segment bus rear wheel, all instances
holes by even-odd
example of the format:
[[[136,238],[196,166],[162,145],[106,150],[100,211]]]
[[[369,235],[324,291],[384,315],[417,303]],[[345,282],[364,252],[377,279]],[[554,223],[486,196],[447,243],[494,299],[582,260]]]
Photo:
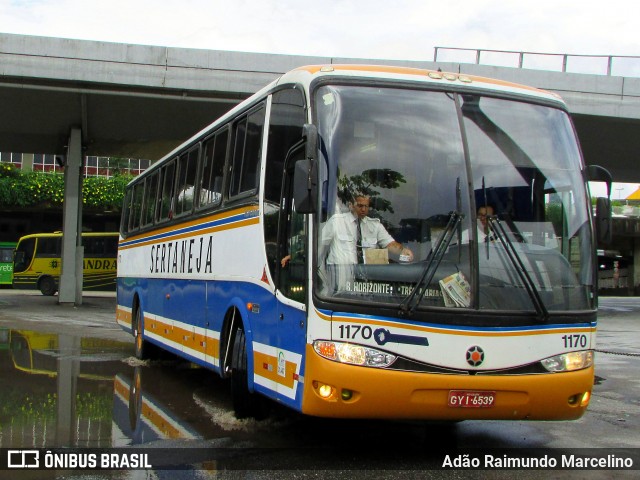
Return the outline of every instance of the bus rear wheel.
[[[53,296],[57,290],[56,281],[51,277],[42,277],[39,282],[39,288],[42,294],[46,296]]]
[[[264,419],[268,414],[268,406],[266,400],[258,394],[250,392],[248,386],[247,353],[245,332],[242,328],[238,328],[235,334],[231,366],[232,370],[231,381],[232,398],[234,411],[236,418],[240,419],[252,417],[258,419]]]

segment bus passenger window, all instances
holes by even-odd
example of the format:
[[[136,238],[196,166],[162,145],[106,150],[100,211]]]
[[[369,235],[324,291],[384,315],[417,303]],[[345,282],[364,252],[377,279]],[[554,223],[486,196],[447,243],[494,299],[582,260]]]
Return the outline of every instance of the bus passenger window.
[[[178,163],[178,177],[177,192],[175,202],[175,211],[176,215],[180,215],[191,212],[193,208],[194,193],[197,169],[197,162],[199,149],[194,147],[191,151],[180,156]]]
[[[84,253],[85,257],[88,256],[94,256],[99,253],[102,253],[104,249],[103,240],[99,237],[92,237],[82,236],[82,242],[84,249]]]
[[[175,161],[173,161],[162,168],[162,176],[163,180],[162,185],[162,189],[160,203],[159,220],[161,221],[173,218],[173,209],[172,204],[173,196],[175,165]]]
[[[129,187],[125,192],[122,209],[120,228],[120,231],[123,236],[126,236],[128,232],[130,213],[130,207],[131,203],[132,191]]]
[[[206,141],[204,146],[203,163],[203,171],[199,194],[199,206],[202,208],[219,204],[222,199],[223,176],[226,157],[228,138],[228,131],[224,130]]]
[[[259,165],[260,161],[263,126],[265,113],[264,108],[260,109],[243,118],[236,122],[235,127],[235,140],[232,169],[231,173],[230,196],[232,197],[244,193],[249,193],[256,189],[258,182]]]
[[[143,196],[144,192],[144,183],[139,183],[133,186],[133,194],[132,198],[131,211],[129,219],[129,226],[128,230],[131,231],[137,230],[139,228],[140,224],[142,209]]]
[[[157,202],[158,186],[158,172],[155,172],[151,177],[146,180],[146,191],[144,200],[143,213],[142,226],[153,224]]]
[[[56,257],[60,256],[61,248],[61,237],[40,237],[38,240],[37,250],[36,253],[36,257]]]
[[[104,256],[109,257],[116,257],[118,248],[118,238],[115,236],[109,236],[105,238],[105,247]]]

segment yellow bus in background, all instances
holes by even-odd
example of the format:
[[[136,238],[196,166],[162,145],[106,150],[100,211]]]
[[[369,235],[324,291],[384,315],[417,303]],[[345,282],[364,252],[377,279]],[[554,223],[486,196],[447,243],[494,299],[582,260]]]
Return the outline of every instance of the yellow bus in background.
[[[62,232],[40,233],[27,235],[19,239],[14,260],[14,268],[13,287],[17,289],[39,289],[43,295],[54,295],[58,290],[59,281],[62,265],[61,257],[62,241]],[[83,273],[83,290],[115,290],[117,262],[116,258],[118,237],[118,233],[82,233],[82,244],[84,248]]]

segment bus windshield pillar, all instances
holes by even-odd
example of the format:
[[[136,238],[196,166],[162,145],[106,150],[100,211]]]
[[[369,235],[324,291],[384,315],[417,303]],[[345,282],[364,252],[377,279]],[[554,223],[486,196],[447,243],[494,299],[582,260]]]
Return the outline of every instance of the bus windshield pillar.
[[[59,303],[73,303],[79,306],[82,302],[82,265],[83,259],[81,243],[82,219],[82,177],[81,173],[82,161],[81,129],[71,128],[64,171],[64,198],[63,221],[63,236],[61,262],[62,266],[59,289]]]

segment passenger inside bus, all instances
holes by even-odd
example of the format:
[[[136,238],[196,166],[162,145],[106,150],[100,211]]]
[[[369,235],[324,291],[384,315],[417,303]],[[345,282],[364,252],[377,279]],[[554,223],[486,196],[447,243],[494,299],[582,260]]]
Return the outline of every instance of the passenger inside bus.
[[[495,239],[493,235],[491,235],[488,217],[494,216],[495,208],[491,205],[483,205],[478,208],[477,213],[477,217],[478,221],[477,225],[476,240],[479,243],[490,241],[494,241]],[[469,230],[462,231],[462,243],[469,243]]]

